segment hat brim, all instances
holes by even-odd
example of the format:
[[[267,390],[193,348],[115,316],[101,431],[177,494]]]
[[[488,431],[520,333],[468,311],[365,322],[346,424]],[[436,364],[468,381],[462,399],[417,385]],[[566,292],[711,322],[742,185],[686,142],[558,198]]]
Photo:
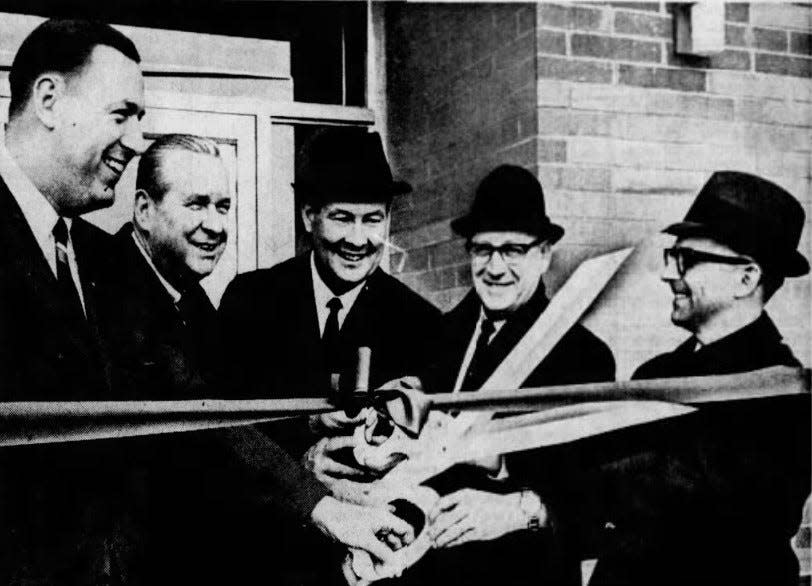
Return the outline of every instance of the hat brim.
[[[810,266],[808,261],[798,250],[793,250],[789,255],[783,258],[774,260],[770,263],[771,267],[781,272],[784,276],[791,277],[798,277],[808,274],[810,270]],[[724,242],[714,231],[704,224],[696,222],[689,222],[683,221],[671,225],[665,228],[662,232],[681,238],[686,237],[700,237],[717,238]]]
[[[543,239],[551,244],[555,243],[563,237],[565,230],[560,226],[551,222],[536,226],[531,227],[527,226],[520,226],[516,223],[504,224],[479,220],[469,215],[465,215],[454,220],[450,223],[452,230],[456,233],[464,237],[469,238],[477,233],[495,231],[511,231],[528,233]]]
[[[307,200],[330,201],[363,202],[378,201],[388,203],[395,196],[402,195],[412,192],[414,188],[406,181],[392,181],[390,184],[372,187],[367,186],[357,189],[348,189],[344,186],[331,185],[327,182],[314,183],[307,180],[290,183],[294,190],[304,195]]]
[[[713,236],[713,232],[705,225],[697,222],[684,222],[673,223],[661,231],[678,237],[695,236]]]

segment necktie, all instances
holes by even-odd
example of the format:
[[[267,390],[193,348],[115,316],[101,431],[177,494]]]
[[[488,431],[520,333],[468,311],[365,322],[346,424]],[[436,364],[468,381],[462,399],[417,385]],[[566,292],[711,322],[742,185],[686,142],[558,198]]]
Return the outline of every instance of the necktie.
[[[477,339],[475,349],[461,387],[461,391],[475,391],[485,382],[486,378],[483,368],[488,354],[488,345],[495,328],[492,320],[486,318],[481,322],[479,336]]]
[[[71,274],[68,253],[68,246],[69,236],[67,226],[63,218],[61,216],[57,221],[54,227],[53,232],[56,248],[56,255],[57,281],[60,295],[65,302],[71,313],[84,316],[84,312],[76,286]]]
[[[327,304],[329,311],[322,338],[322,342],[325,358],[325,364],[327,368],[328,377],[335,373],[340,373],[340,359],[339,330],[338,314],[344,305],[338,297],[333,297]]]
[[[205,377],[209,376],[214,366],[211,355],[217,343],[216,338],[216,312],[209,298],[201,286],[197,283],[185,289],[176,304],[177,309],[184,324],[183,336],[184,352],[195,369]]]
[[[184,322],[188,327],[195,328],[201,325],[210,323],[215,317],[216,312],[209,298],[203,289],[199,284],[195,284],[185,289],[176,305],[178,310]]]

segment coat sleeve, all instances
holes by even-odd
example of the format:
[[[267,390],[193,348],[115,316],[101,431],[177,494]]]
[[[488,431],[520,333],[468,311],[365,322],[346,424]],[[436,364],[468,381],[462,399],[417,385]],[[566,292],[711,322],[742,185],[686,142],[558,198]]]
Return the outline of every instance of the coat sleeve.
[[[284,511],[304,522],[309,521],[312,511],[320,500],[329,495],[329,491],[314,476],[295,460],[273,440],[253,426],[224,428],[216,432],[218,439],[229,447],[234,457],[253,482],[255,487],[252,497],[259,505],[269,504],[280,507]]]

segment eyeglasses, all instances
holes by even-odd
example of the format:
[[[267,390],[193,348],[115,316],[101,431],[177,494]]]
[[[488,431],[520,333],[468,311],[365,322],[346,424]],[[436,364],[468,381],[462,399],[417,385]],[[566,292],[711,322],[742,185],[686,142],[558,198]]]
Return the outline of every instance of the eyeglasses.
[[[683,277],[687,271],[698,263],[709,262],[733,265],[743,265],[753,263],[753,260],[745,257],[721,255],[706,252],[684,247],[672,247],[663,250],[664,265],[668,268],[673,261],[676,265],[676,269],[680,277]]]
[[[496,246],[486,243],[475,243],[470,241],[466,244],[466,248],[473,259],[480,262],[486,262],[490,260],[495,252],[498,252],[502,258],[507,263],[514,263],[522,260],[532,248],[539,245],[543,240],[537,239],[527,244],[511,243],[504,244],[500,246]]]

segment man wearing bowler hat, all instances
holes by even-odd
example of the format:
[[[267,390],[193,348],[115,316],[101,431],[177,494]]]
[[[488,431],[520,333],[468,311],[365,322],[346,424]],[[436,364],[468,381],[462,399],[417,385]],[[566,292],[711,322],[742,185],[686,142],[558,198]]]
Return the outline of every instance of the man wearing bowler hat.
[[[442,360],[426,383],[429,390],[477,391],[541,315],[548,304],[543,278],[551,263],[553,246],[564,234],[563,228],[551,222],[546,214],[542,187],[534,175],[519,166],[501,165],[488,174],[478,186],[470,213],[451,222],[452,229],[466,239],[474,288],[444,319]],[[561,531],[547,511],[555,497],[533,453],[526,452],[503,459],[457,466],[429,483],[443,496],[429,516],[429,531],[436,548],[413,569],[412,582],[530,584],[580,584],[580,561],[562,547]],[[610,349],[581,324],[574,325],[526,380],[523,386],[540,386],[614,379],[615,363]]]
[[[798,562],[790,547],[810,485],[810,404],[808,395],[714,403],[678,420],[638,432],[631,444],[638,449],[604,467],[603,485],[593,484],[610,504],[604,512],[605,546],[590,585],[703,584],[798,585]],[[801,366],[763,308],[786,278],[808,274],[809,263],[797,250],[804,223],[804,211],[796,199],[778,185],[747,173],[725,171],[713,173],[683,220],[664,229],[677,238],[673,246],[664,250],[663,281],[673,290],[671,321],[692,335],[674,351],[650,359],[635,372],[635,379],[738,373],[773,366]]]
[[[294,187],[301,206],[301,218],[312,239],[312,251],[272,267],[239,276],[228,286],[219,309],[227,355],[226,385],[245,396],[269,398],[284,396],[316,397],[353,388],[359,347],[371,348],[370,389],[394,378],[420,371],[433,356],[431,343],[439,327],[440,313],[431,304],[379,268],[389,229],[390,207],[393,196],[411,191],[409,184],[393,180],[378,133],[333,128],[318,132],[302,149]],[[294,454],[307,452],[305,464],[330,488],[339,480],[369,480],[364,471],[353,465],[354,459],[347,457],[353,444],[352,432],[362,419],[338,412],[312,417],[308,424],[298,421],[266,429]],[[318,573],[319,568],[311,565],[297,570]]]
[[[378,134],[360,130],[327,129],[316,134],[303,148],[294,187],[301,205],[301,219],[312,240],[312,251],[265,270],[240,275],[228,286],[219,309],[225,335],[233,358],[229,379],[243,392],[258,397],[281,396],[322,396],[338,387],[348,390],[354,383],[358,347],[371,348],[370,389],[403,374],[419,371],[430,357],[428,341],[438,328],[439,312],[431,304],[379,268],[389,231],[390,207],[393,196],[412,190],[406,182],[394,181]],[[316,418],[311,425],[319,434],[337,435],[356,423],[337,413]]]

